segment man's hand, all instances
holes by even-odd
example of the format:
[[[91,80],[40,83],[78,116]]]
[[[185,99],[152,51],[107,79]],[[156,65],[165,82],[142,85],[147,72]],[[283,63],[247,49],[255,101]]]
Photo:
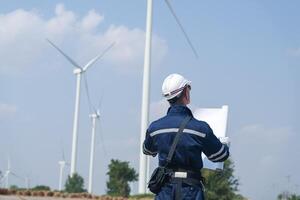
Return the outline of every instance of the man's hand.
[[[224,144],[225,144],[229,147],[230,146],[230,142],[229,137],[221,137],[220,140],[221,143]]]

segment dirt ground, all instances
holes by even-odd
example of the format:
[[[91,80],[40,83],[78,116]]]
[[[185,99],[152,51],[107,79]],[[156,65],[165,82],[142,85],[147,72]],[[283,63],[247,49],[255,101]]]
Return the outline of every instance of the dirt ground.
[[[65,198],[49,197],[38,197],[22,196],[10,196],[0,195],[0,200],[86,200],[86,199],[70,198]],[[152,198],[141,198],[143,199],[138,199],[141,200],[152,200]],[[135,200],[130,198],[129,200]]]
[[[77,199],[71,198],[73,199],[67,198],[61,198],[45,197],[29,197],[25,196],[27,197],[21,196],[4,196],[0,195],[0,200],[83,200],[81,199]]]

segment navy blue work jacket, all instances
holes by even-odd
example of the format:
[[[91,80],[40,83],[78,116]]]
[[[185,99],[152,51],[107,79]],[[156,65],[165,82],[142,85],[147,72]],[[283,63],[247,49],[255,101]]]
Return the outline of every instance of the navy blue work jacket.
[[[148,129],[147,128],[146,138],[143,145],[143,150],[144,154],[154,156],[159,155],[159,165],[164,166],[171,146],[174,138],[182,122],[187,115],[192,116],[192,118],[186,126],[177,145],[176,149],[169,167],[191,170],[197,170],[202,168],[203,164],[201,155],[202,151],[212,162],[221,162],[226,160],[230,154],[227,145],[221,143],[218,138],[214,135],[212,130],[206,122],[198,120],[194,118],[191,111],[188,107],[181,105],[173,105],[168,110],[167,115],[151,123]]]

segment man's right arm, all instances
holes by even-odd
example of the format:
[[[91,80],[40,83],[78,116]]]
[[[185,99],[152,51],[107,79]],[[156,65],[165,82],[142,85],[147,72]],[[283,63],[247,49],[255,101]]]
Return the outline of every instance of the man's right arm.
[[[146,155],[150,155],[154,157],[157,155],[157,148],[154,143],[153,137],[151,137],[147,129],[146,135],[145,142],[144,140],[143,147],[143,153]]]

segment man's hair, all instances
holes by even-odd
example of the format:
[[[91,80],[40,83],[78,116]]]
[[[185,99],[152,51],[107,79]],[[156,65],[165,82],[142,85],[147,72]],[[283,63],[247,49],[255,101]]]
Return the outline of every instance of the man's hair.
[[[168,102],[169,102],[171,106],[177,104],[181,104],[182,103],[182,99],[184,96],[186,92],[187,87],[185,87],[181,93],[177,96],[173,98],[168,100]]]

